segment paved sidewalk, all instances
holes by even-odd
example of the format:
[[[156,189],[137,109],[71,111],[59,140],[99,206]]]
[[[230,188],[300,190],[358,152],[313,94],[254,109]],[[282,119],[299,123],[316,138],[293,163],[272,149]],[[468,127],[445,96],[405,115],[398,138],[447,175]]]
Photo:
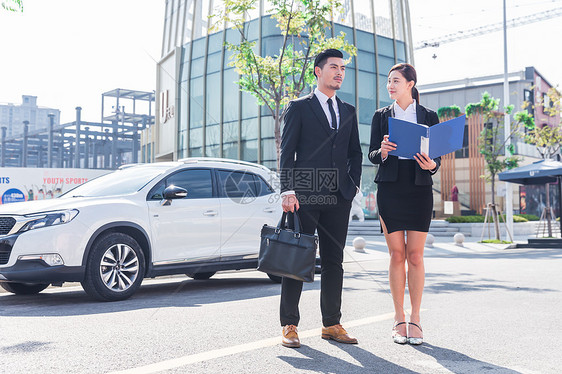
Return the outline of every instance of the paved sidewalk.
[[[433,245],[424,247],[424,258],[437,257],[462,257],[473,256],[477,257],[480,253],[483,259],[492,254],[500,256],[504,253],[509,256],[517,255],[517,253],[527,253],[534,248],[518,249],[514,245],[518,243],[527,243],[528,239],[536,238],[533,236],[518,236],[514,237],[514,242],[510,244],[501,244],[479,243],[480,238],[470,237],[466,237],[462,246],[456,245],[452,235],[449,237],[436,237]],[[383,236],[362,236],[366,242],[364,252],[356,251],[353,245],[353,240],[358,236],[348,238],[344,252],[344,263],[349,263],[366,261],[381,260],[389,260],[388,248]],[[535,248],[539,251],[543,248]]]
[[[527,243],[527,240],[535,238],[534,235],[515,236],[512,244],[501,244],[479,243],[481,237],[466,236],[462,246],[455,245],[454,234],[450,236],[435,236],[433,246],[434,247],[426,245],[425,250],[425,254],[430,253],[435,250],[451,250],[453,249],[462,251],[463,249],[468,250],[486,250],[509,249],[515,244],[520,243]],[[384,236],[366,236],[356,235],[354,236],[349,236],[345,245],[353,247],[353,240],[357,237],[362,236],[366,241],[366,249],[371,249],[378,250],[382,246],[386,250],[387,248]],[[488,238],[484,238],[485,241]]]
[[[320,374],[421,373],[428,374],[473,373],[514,374],[557,373],[562,365],[559,349],[558,330],[546,328],[545,322],[556,318],[556,311],[562,310],[562,249],[503,249],[501,245],[475,243],[477,239],[468,239],[464,247],[454,245],[451,238],[437,238],[434,247],[425,250],[426,278],[422,307],[422,320],[425,342],[421,347],[394,344],[391,339],[393,307],[388,281],[388,251],[383,237],[367,238],[366,253],[355,252],[349,240],[345,253],[345,273],[342,309],[342,323],[359,341],[359,345],[349,346],[323,340],[320,335],[320,276],[312,283],[305,283],[300,303],[301,319],[299,326],[302,340],[301,349],[288,349],[280,345],[280,329],[278,320],[280,285],[272,283],[264,274],[254,271],[221,273],[206,281],[199,281],[180,276],[174,278],[146,279],[138,293],[123,302],[103,303],[93,301],[78,287],[47,290],[33,297],[0,294],[0,373],[41,373],[119,372],[144,373],[316,373]],[[409,297],[405,296],[404,307],[409,310]]]

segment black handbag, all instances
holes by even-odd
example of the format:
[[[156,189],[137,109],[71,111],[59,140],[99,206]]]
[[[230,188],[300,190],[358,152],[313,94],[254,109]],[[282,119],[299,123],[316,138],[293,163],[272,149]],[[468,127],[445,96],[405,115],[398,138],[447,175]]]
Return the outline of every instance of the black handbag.
[[[294,230],[286,228],[286,221],[288,214],[284,212],[276,228],[265,224],[261,231],[261,242],[257,270],[270,274],[294,279],[305,282],[313,282],[315,272],[316,252],[318,244],[318,239],[316,235],[301,233],[300,221],[296,212],[291,214],[294,224]]]

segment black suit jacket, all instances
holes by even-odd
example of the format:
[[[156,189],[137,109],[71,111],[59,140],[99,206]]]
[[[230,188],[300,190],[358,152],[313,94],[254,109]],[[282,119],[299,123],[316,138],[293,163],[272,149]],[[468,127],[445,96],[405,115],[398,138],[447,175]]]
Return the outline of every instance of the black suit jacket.
[[[371,131],[371,136],[369,152],[369,160],[374,164],[378,164],[379,168],[375,178],[375,182],[393,182],[397,181],[398,175],[398,157],[391,155],[383,162],[381,156],[381,145],[384,135],[388,135],[388,119],[392,114],[392,105],[376,110],[372,120]],[[429,126],[439,123],[439,118],[435,112],[420,105],[416,104],[417,123]],[[415,185],[433,185],[432,174],[429,170],[423,170],[416,162]],[[441,157],[434,159],[437,165],[435,172],[440,167]]]
[[[285,109],[280,158],[281,180],[281,192],[293,190],[299,195],[322,195],[340,193],[346,200],[352,200],[360,183],[362,156],[355,108],[336,97],[340,116],[340,124],[337,132],[331,129],[325,114],[317,97],[313,94],[291,101]],[[335,176],[335,184],[325,179],[331,171]],[[311,183],[307,185],[307,176],[312,177]]]

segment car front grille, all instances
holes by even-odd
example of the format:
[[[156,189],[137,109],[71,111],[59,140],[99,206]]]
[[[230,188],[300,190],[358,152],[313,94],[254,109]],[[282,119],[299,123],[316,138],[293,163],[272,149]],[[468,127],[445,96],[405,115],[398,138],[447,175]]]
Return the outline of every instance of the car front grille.
[[[8,263],[9,259],[12,249],[12,244],[7,242],[8,241],[6,241],[0,242],[0,265],[4,265]]]
[[[0,235],[7,235],[13,227],[15,225],[16,221],[13,217],[0,217]]]

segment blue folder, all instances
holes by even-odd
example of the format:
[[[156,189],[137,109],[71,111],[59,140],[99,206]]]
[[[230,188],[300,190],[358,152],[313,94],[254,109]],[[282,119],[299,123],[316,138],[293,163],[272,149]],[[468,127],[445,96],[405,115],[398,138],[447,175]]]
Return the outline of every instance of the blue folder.
[[[432,159],[436,158],[455,151],[462,148],[463,143],[466,115],[461,116],[429,127],[424,125],[393,118],[389,118],[389,140],[397,145],[396,150],[389,152],[390,155],[399,156],[411,159],[418,153],[425,152]]]

